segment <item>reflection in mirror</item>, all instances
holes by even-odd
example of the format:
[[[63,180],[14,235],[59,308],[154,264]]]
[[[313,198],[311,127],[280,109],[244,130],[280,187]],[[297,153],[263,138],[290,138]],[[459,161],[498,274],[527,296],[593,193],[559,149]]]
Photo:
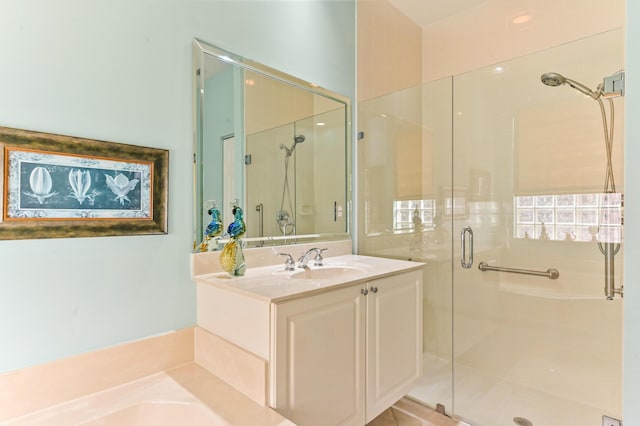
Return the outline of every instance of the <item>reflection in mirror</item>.
[[[206,230],[218,213],[210,207],[216,205],[222,218],[223,228],[232,221],[230,205],[236,200],[244,209],[247,228],[244,241],[250,246],[289,244],[301,241],[340,239],[348,238],[348,208],[350,201],[350,104],[347,98],[194,39],[193,48],[194,67],[195,155],[194,192],[195,208],[194,248],[198,251],[218,250],[226,238],[224,234],[215,236]]]

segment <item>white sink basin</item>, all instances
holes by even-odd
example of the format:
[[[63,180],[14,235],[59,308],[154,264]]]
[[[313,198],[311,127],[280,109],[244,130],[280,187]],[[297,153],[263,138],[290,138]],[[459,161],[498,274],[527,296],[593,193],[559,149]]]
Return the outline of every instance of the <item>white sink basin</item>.
[[[359,268],[350,266],[323,266],[301,270],[290,275],[290,278],[295,279],[332,279],[349,278],[358,275],[363,274],[365,271]]]

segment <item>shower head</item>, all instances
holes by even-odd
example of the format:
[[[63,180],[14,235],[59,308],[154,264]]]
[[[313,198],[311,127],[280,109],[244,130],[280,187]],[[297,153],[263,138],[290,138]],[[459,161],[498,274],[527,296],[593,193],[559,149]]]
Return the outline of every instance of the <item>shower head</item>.
[[[586,86],[574,80],[565,77],[558,73],[550,72],[541,75],[541,80],[543,84],[554,87],[566,84],[578,91],[597,100],[602,94],[602,90],[599,85],[595,92],[590,89]]]
[[[297,145],[298,144],[303,143],[306,139],[304,135],[296,135],[298,136],[294,136],[294,143],[288,149],[284,144],[280,144],[280,149],[284,149],[286,152],[286,157],[290,157],[293,153]]]
[[[565,77],[557,73],[549,72],[551,73],[546,73],[541,75],[541,80],[543,84],[554,87],[562,84],[566,81]]]

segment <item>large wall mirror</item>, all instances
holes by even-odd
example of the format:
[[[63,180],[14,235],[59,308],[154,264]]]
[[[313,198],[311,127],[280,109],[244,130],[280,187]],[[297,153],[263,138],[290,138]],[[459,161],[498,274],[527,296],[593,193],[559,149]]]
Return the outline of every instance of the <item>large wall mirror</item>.
[[[204,232],[211,219],[211,209],[214,205],[220,211],[224,228],[233,220],[231,204],[235,202],[243,208],[247,231],[244,238],[249,247],[349,238],[349,215],[351,195],[350,102],[347,98],[196,39],[193,43],[195,155],[194,189],[195,211],[194,247],[196,251],[217,250],[225,240],[224,234],[219,241],[204,241]]]

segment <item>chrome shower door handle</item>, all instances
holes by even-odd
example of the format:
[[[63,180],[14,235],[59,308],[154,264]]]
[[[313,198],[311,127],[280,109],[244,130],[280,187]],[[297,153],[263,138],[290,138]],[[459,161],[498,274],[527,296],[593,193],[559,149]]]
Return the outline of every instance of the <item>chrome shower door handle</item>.
[[[473,232],[471,226],[466,226],[461,233],[461,266],[466,269],[471,268],[473,263]],[[469,237],[469,257],[467,261],[466,251],[467,241],[467,234]]]

